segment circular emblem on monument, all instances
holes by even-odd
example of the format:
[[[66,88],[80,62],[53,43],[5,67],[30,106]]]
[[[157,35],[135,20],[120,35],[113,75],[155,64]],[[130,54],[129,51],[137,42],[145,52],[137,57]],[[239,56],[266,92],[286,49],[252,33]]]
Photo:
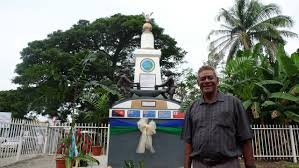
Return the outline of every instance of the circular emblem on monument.
[[[155,66],[155,64],[153,60],[148,58],[146,58],[142,60],[140,65],[142,70],[145,72],[150,72],[154,70]]]

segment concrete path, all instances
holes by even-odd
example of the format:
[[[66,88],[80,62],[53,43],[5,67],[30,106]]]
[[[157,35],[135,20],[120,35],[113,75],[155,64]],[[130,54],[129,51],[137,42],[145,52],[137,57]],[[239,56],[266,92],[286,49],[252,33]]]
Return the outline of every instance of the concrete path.
[[[10,165],[2,167],[3,168],[55,168],[55,161],[53,157],[54,156],[50,156],[46,155],[45,156],[41,156],[31,159],[23,161]]]
[[[54,156],[44,155],[46,156],[42,156],[36,157],[32,159],[21,161],[17,163],[10,165],[2,167],[0,168],[55,168],[56,166]],[[103,155],[100,156],[95,156],[93,157],[100,161],[100,165],[92,165],[86,168],[106,168],[107,166],[107,156]]]

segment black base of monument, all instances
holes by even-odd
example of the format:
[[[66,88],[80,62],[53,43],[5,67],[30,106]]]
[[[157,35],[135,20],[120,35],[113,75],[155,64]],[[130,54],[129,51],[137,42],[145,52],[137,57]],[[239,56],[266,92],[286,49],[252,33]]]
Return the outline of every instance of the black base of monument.
[[[108,165],[110,165],[114,168],[124,168],[124,160],[132,160],[137,163],[140,161],[144,161],[145,168],[176,168],[183,167],[184,151],[184,142],[180,138],[180,136],[176,135],[159,132],[153,136],[153,146],[155,150],[155,153],[151,153],[150,151],[147,151],[143,154],[137,154],[136,149],[138,145],[140,136],[140,132],[133,132],[124,134],[116,135],[111,135],[110,140],[109,154],[108,161]]]
[[[165,92],[165,90],[140,90],[130,89],[130,92],[135,94],[141,97],[156,97]]]

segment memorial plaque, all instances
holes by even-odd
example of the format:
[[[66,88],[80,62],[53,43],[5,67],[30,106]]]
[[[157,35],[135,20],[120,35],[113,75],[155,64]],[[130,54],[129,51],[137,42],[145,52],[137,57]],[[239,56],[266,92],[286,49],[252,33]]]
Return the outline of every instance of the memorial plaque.
[[[153,90],[156,84],[156,75],[154,74],[140,74],[140,86],[142,90]]]
[[[142,101],[141,103],[143,107],[156,107],[156,102],[154,101]]]

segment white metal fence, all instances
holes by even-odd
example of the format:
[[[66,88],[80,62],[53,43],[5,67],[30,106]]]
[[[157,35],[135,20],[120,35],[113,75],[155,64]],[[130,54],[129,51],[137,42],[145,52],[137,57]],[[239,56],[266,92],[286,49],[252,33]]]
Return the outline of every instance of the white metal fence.
[[[254,133],[254,137],[252,142],[254,152],[254,156],[258,159],[269,160],[288,160],[296,162],[299,156],[299,126],[297,125],[251,125]]]
[[[70,124],[60,124],[53,126],[49,126],[48,124],[25,120],[14,119],[9,123],[0,122],[0,167],[11,164],[18,161],[29,159],[42,154],[48,154],[52,155],[56,153],[57,147],[60,141],[70,129]],[[252,125],[254,136],[252,142],[254,152],[254,156],[258,159],[269,160],[287,160],[297,162],[299,155],[299,125]],[[109,145],[109,135],[110,129],[109,124],[77,124],[75,128],[80,130],[83,135],[87,134],[91,137],[93,144],[97,144],[103,147],[103,153],[108,155]],[[96,138],[97,135],[100,138]]]
[[[50,126],[46,123],[39,123],[34,121],[14,119],[10,122],[4,122],[0,121],[0,167],[14,163],[20,161],[32,158],[44,154],[48,154],[52,155],[56,153],[58,144],[60,143],[62,138],[69,132],[71,125],[66,123],[64,124],[58,124],[54,126]],[[109,146],[109,124],[101,124],[99,125],[90,123],[88,124],[76,124],[75,130],[79,128],[82,134],[88,134],[92,140],[92,144],[100,145],[103,149],[103,154],[108,154]]]
[[[4,122],[0,121],[0,167],[14,163],[23,160],[32,158],[45,152],[45,134],[49,124],[35,122],[35,121],[22,120],[18,119],[14,119],[10,122]]]
[[[87,134],[90,136],[92,143],[101,146],[103,150],[103,154],[108,155],[109,145],[109,124],[104,124],[84,123],[79,123],[75,126],[76,132],[80,127],[80,133],[81,131],[82,135]],[[55,154],[56,153],[58,144],[60,143],[62,138],[67,134],[68,134],[71,127],[69,123],[62,123],[64,124],[60,124],[53,126],[49,126],[47,134],[47,142],[46,152],[51,155]]]

